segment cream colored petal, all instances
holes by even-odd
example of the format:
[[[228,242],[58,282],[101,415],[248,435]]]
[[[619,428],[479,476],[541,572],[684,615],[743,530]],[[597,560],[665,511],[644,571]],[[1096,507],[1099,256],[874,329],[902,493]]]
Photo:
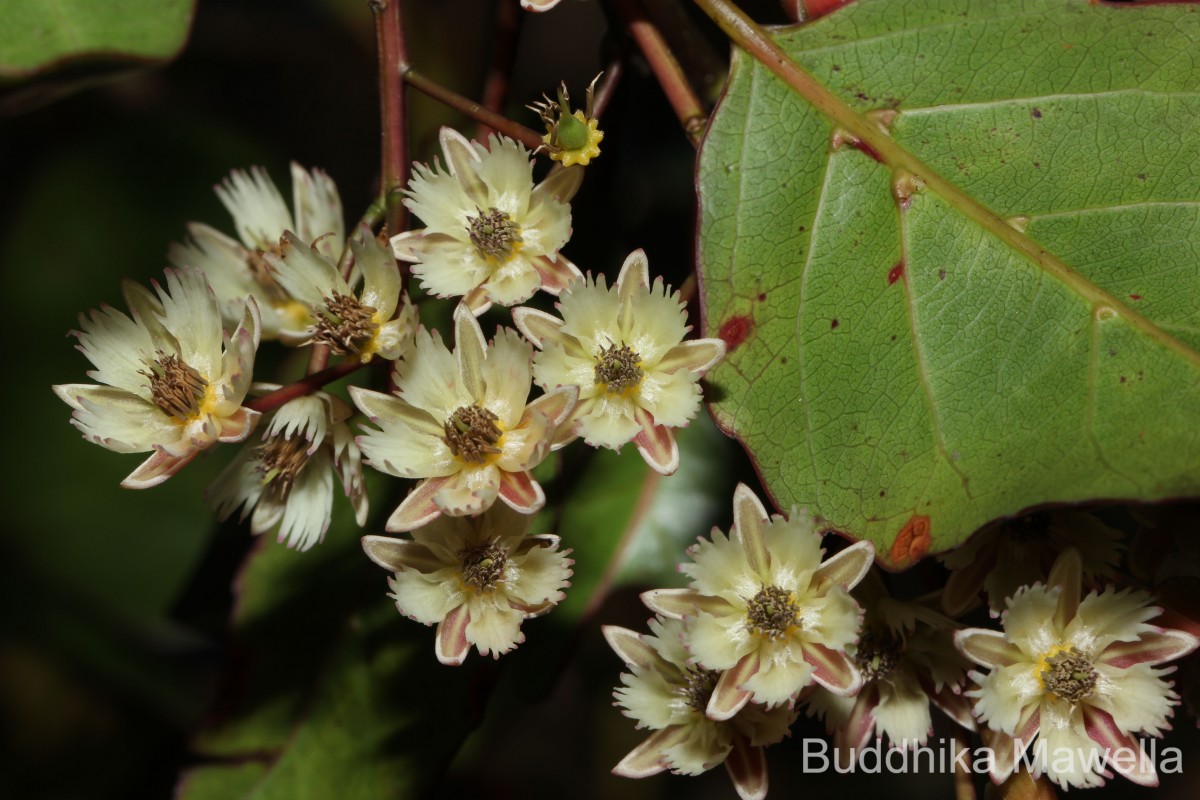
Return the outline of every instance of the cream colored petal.
[[[759,670],[742,685],[752,693],[752,702],[763,704],[769,708],[781,705],[790,706],[801,690],[811,682],[814,670],[812,665],[798,658],[786,645],[782,647],[762,647],[759,654],[760,663]],[[781,652],[772,653],[773,649]]]
[[[762,587],[760,578],[752,572],[743,548],[720,531],[714,530],[710,540],[700,539],[689,551],[693,562],[680,564],[679,570],[690,578],[692,587],[704,594],[718,596],[732,602],[737,602],[744,609],[746,599],[753,597]]]
[[[622,336],[626,343],[641,356],[642,362],[652,368],[670,351],[681,343],[689,328],[686,323],[685,308],[677,292],[672,294],[659,277],[648,292],[639,291],[631,297],[629,322],[621,325]]]
[[[1050,780],[1064,787],[1089,787],[1102,785],[1104,780],[1092,767],[1098,760],[1102,748],[1087,735],[1081,707],[1053,699],[1048,696],[1042,703],[1039,731],[1039,741],[1033,750],[1037,756],[1035,762]]]
[[[623,395],[616,395],[602,392],[591,398],[583,400],[577,405],[576,422],[576,431],[591,446],[617,449],[633,440],[643,430],[636,417],[637,407],[631,400]]]
[[[455,348],[454,353],[462,389],[474,404],[482,402],[485,397],[485,388],[483,368],[489,350],[478,321],[468,307],[461,303],[454,309]]]
[[[454,569],[447,567],[436,572],[425,574],[409,569],[402,570],[388,580],[393,597],[400,612],[413,619],[424,624],[432,624],[440,622],[455,608],[465,602]]]
[[[407,190],[407,197],[404,202],[405,206],[422,221],[431,232],[448,234],[452,232],[460,237],[465,236],[467,215],[475,213],[475,204],[467,197],[458,181],[435,161],[433,168],[420,164],[414,164],[413,175]]]
[[[178,270],[170,269],[166,272],[166,287],[153,284],[163,309],[162,324],[178,340],[179,357],[203,376],[210,379],[217,375],[221,362],[223,336],[220,307],[203,274],[195,269]]]
[[[911,748],[926,742],[932,727],[929,699],[909,667],[900,666],[879,682],[879,702],[873,711],[877,730],[886,735],[894,745]]]
[[[468,600],[470,611],[470,620],[466,628],[466,639],[475,646],[482,656],[491,655],[495,658],[511,650],[525,640],[520,628],[524,617],[522,613],[501,602],[497,602],[491,597],[471,595]]]
[[[702,395],[701,390],[692,374],[685,371],[680,371],[672,374],[653,372],[645,374],[639,388],[639,404],[652,415],[656,424],[671,427],[685,427],[695,416],[699,409]]]
[[[995,729],[1014,735],[1024,711],[1042,697],[1043,690],[1035,674],[1034,664],[1021,663],[993,670],[980,680],[975,711],[980,720]]]
[[[432,335],[422,327],[417,331],[413,346],[396,367],[396,382],[403,400],[413,406],[429,413],[436,422],[443,423],[460,407],[473,405],[476,401],[462,381],[455,356],[444,346],[439,335]]]
[[[87,440],[114,451],[123,453],[148,452],[156,445],[175,440],[179,437],[178,427],[155,406],[143,399],[120,389],[86,384],[68,384],[53,387],[58,396],[75,409],[71,422]]]
[[[600,350],[621,342],[622,333],[618,326],[617,319],[620,308],[616,288],[606,286],[605,279],[602,275],[574,285],[559,296],[558,309],[563,320],[562,333],[577,339],[584,354],[593,357]]]
[[[312,249],[310,245],[302,241],[289,232],[282,237],[280,255],[267,254],[265,258],[275,271],[276,280],[291,296],[318,309],[325,307],[325,299],[334,294],[349,295],[351,290],[336,268],[334,263]]]
[[[460,472],[448,479],[434,497],[434,501],[443,513],[453,516],[468,516],[481,513],[494,503],[500,492],[500,470],[492,466],[465,467]]]
[[[542,278],[524,253],[518,253],[505,263],[497,267],[482,285],[491,300],[498,305],[509,306],[520,304],[527,300],[540,288]]]
[[[334,486],[332,463],[328,448],[323,448],[310,459],[297,478],[287,498],[285,510],[278,534],[278,540],[303,552],[322,541],[331,521]]]
[[[548,426],[544,414],[532,414],[527,417],[521,426],[505,432],[500,443],[501,453],[494,463],[504,472],[524,472],[538,465],[549,451],[551,437],[555,430]]]
[[[817,643],[838,651],[843,650],[858,638],[862,611],[851,595],[840,587],[835,585],[822,595],[813,596],[809,595],[797,598],[801,634],[806,641]]]
[[[250,443],[240,449],[237,455],[222,471],[206,491],[205,498],[213,507],[218,519],[224,522],[235,510],[242,508],[238,521],[244,521],[246,517],[257,505],[263,489],[263,475],[258,471],[257,443]]]
[[[282,196],[266,172],[257,166],[247,172],[235,169],[214,190],[232,217],[239,236],[244,244],[251,249],[267,250],[276,244],[283,231],[294,229],[295,225]]]
[[[477,173],[482,160],[488,156],[488,151],[479,143],[471,141],[450,127],[442,127],[439,132],[439,141],[449,169],[462,188],[472,207],[486,210],[489,206],[488,197],[488,188]]]
[[[481,398],[483,406],[498,416],[504,428],[508,429],[517,425],[524,414],[532,380],[532,368],[533,348],[514,331],[507,328],[500,328],[497,332],[485,360],[480,367],[484,389]]]
[[[1064,640],[1087,654],[1099,654],[1113,642],[1133,642],[1145,634],[1154,632],[1156,628],[1146,622],[1161,613],[1161,609],[1150,605],[1150,597],[1146,593],[1129,589],[1118,591],[1110,585],[1102,594],[1090,593],[1080,604],[1076,615],[1066,630]]]
[[[506,593],[513,599],[526,606],[534,606],[548,601],[559,602],[564,598],[563,590],[568,586],[572,574],[571,561],[565,552],[549,547],[534,547],[524,554],[512,557],[519,569],[519,576],[515,584],[506,588]]]
[[[1108,712],[1123,731],[1158,735],[1169,726],[1169,720],[1174,706],[1178,701],[1178,696],[1161,676],[1165,671],[1155,669],[1146,664],[1139,664],[1123,669],[1101,663],[1094,666],[1097,672],[1097,682],[1087,702]]]
[[[655,366],[656,371],[667,373],[678,371],[685,371],[698,375],[703,375],[724,357],[726,350],[726,343],[721,339],[700,339],[685,341],[670,349]]]
[[[671,746],[664,748],[663,755],[669,769],[675,774],[688,775],[699,775],[723,762],[732,748],[733,733],[729,728],[706,720],[697,720],[694,724],[686,726],[688,734],[683,740]]]
[[[416,262],[412,268],[413,275],[420,279],[423,290],[440,297],[445,298],[465,295],[488,280],[492,273],[492,266],[482,260],[474,246],[449,239],[434,239],[427,236],[423,239],[407,242],[407,250]],[[399,257],[405,257],[393,238],[393,245]]]
[[[486,187],[486,201],[480,204],[482,209],[496,208],[506,213],[524,228],[526,213],[529,207],[531,193],[533,189],[532,170],[533,166],[528,152],[522,145],[507,137],[490,136],[487,148],[473,170]]]
[[[569,239],[571,232],[571,214],[569,206],[554,199],[544,192],[536,191],[529,198],[528,208],[520,220],[524,244],[523,251],[532,256],[553,256]]]
[[[327,257],[337,261],[345,238],[345,230],[342,204],[335,184],[325,172],[315,168],[310,173],[294,162],[290,165],[293,191],[293,205],[295,212],[296,233],[301,240],[311,245],[319,240],[318,249]]]
[[[423,573],[433,573],[456,562],[451,559],[438,557],[424,544],[413,540],[386,536],[368,535],[360,538],[363,549],[368,558],[378,565],[392,572],[400,572],[408,569]]]
[[[702,612],[690,622],[689,647],[697,662],[706,668],[716,670],[729,670],[742,658],[756,649],[756,640],[748,629],[743,615],[735,613],[718,617]]]
[[[639,248],[628,255],[623,263],[617,279],[616,286],[623,301],[627,301],[643,290],[648,290],[650,286],[649,278],[648,261],[644,251]]]
[[[400,274],[391,248],[382,245],[366,225],[360,225],[355,231],[350,242],[356,265],[361,271],[363,278],[361,302],[375,309],[381,320],[390,320],[397,308],[401,290]]]
[[[638,721],[640,727],[659,729],[685,721],[690,716],[681,709],[682,704],[677,685],[670,683],[657,671],[637,669],[634,673],[622,673],[621,680],[623,685],[615,690],[614,697],[626,716]]]
[[[368,464],[378,470],[397,477],[410,478],[445,477],[457,473],[461,468],[442,438],[411,427],[405,419],[384,423],[380,430],[367,428],[357,441]]]
[[[534,356],[533,376],[539,386],[550,389],[560,386],[579,386],[581,399],[591,398],[603,391],[595,386],[595,372],[596,362],[593,358],[573,355],[556,341],[543,341],[545,349]]]
[[[230,337],[221,359],[219,376],[214,375],[212,380],[221,380],[220,395],[222,401],[236,406],[241,404],[249,390],[253,377],[253,369],[256,352],[260,343],[261,321],[257,304],[253,298],[247,298],[241,322]]]
[[[1060,643],[1062,632],[1054,626],[1054,616],[1058,601],[1059,589],[1036,586],[1021,588],[1008,602],[1008,609],[1004,614],[1002,620],[1006,638],[1033,660],[1040,657],[1052,647]]]
[[[148,362],[154,359],[157,347],[146,328],[116,309],[106,305],[94,311],[87,317],[80,316],[80,330],[77,334],[78,348],[97,368],[87,374],[99,382],[134,393],[149,401],[151,396],[148,378],[139,373],[148,370]]]
[[[548,342],[561,342],[562,338],[560,332],[562,321],[556,317],[543,311],[527,307],[520,307],[512,309],[512,318],[515,326],[532,344],[540,349]]]
[[[814,571],[820,567],[822,555],[821,538],[815,531],[811,518],[804,512],[797,512],[788,520],[777,517],[769,523],[763,523],[763,538],[770,555],[771,568],[767,576],[770,584],[792,591],[806,591],[813,579]]]

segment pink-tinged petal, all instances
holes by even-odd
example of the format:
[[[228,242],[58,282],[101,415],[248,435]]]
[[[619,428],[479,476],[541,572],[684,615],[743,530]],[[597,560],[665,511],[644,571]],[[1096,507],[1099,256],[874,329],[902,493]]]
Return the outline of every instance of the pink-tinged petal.
[[[261,413],[246,407],[240,407],[232,414],[219,420],[221,430],[218,438],[219,442],[230,443],[240,442],[246,439],[253,430],[261,417]]]
[[[646,670],[659,670],[665,662],[654,647],[647,643],[644,637],[628,629],[610,625],[603,625],[602,631],[607,641],[612,648],[628,667]]]
[[[972,704],[969,698],[947,685],[940,689],[935,689],[931,681],[921,680],[922,686],[931,702],[951,719],[967,730],[975,731],[977,727],[972,711]]]
[[[565,337],[561,332],[563,321],[552,315],[542,311],[527,307],[519,307],[512,310],[513,322],[521,333],[536,347],[541,349],[548,343],[557,343],[561,344]]]
[[[734,666],[721,674],[711,696],[705,713],[708,718],[717,721],[730,720],[749,703],[752,692],[742,688],[743,684],[759,671],[760,665],[757,652],[751,652],[742,657]]]
[[[147,489],[161,484],[179,471],[196,456],[199,450],[193,450],[181,455],[172,455],[162,450],[157,450],[128,476],[120,484],[122,488],[133,489]]]
[[[631,252],[623,264],[615,285],[623,308],[639,290],[648,290],[650,286],[648,266],[648,260],[642,248]]]
[[[672,429],[655,424],[651,415],[640,407],[636,412],[636,419],[641,428],[633,440],[639,452],[648,465],[657,472],[664,475],[671,475],[678,469],[680,458],[679,450]]]
[[[732,538],[742,546],[750,570],[766,581],[770,573],[771,564],[770,555],[763,533],[764,527],[770,520],[762,503],[752,490],[744,484],[739,483],[735,489],[733,501],[733,521]]]
[[[993,756],[989,765],[990,779],[997,785],[1004,783],[1012,774],[1017,760],[1020,756],[1014,749],[1015,738],[1005,733],[984,727],[980,731],[981,740],[984,747],[989,749]],[[1029,740],[1023,740],[1022,755],[1028,746]]]
[[[463,604],[452,610],[438,625],[436,634],[435,649],[436,657],[441,663],[451,666],[458,666],[463,663],[470,649],[470,645],[466,637],[466,631],[470,620],[469,611],[467,605]]]
[[[951,571],[942,594],[941,603],[943,611],[950,617],[957,617],[973,607],[977,603],[980,590],[994,563],[984,558],[975,558],[965,567]]]
[[[556,428],[565,422],[577,404],[579,391],[578,386],[564,386],[549,392],[536,400],[528,404],[522,423],[534,412],[543,414],[546,418],[550,427]]]
[[[827,580],[849,591],[857,585],[866,575],[874,562],[875,554],[873,545],[867,541],[860,541],[824,561],[816,571],[814,577],[816,581]]]
[[[450,516],[474,516],[482,513],[493,505],[501,489],[501,470],[492,465],[485,464],[480,466],[473,465],[449,477],[438,493],[434,497],[434,501],[444,513]]]
[[[443,512],[433,499],[452,477],[439,477],[425,479],[415,487],[389,518],[384,529],[389,532],[402,532],[409,531],[427,524],[438,517]]]
[[[1051,569],[1047,581],[1047,585],[1061,587],[1054,617],[1054,621],[1059,630],[1063,630],[1076,615],[1080,602],[1082,583],[1082,562],[1079,550],[1070,548],[1060,554]]]
[[[225,395],[223,399],[241,404],[247,393],[252,381],[255,356],[260,340],[262,327],[261,314],[256,299],[247,296],[241,322],[230,338],[222,358],[221,369]]]
[[[1006,640],[1003,632],[985,629],[971,628],[955,632],[955,645],[962,654],[977,664],[990,668],[1006,667],[1027,659],[1017,647]]]
[[[547,176],[533,191],[537,194],[543,194],[553,198],[562,203],[569,203],[581,186],[584,175],[584,169],[573,167],[564,167],[557,163]],[[528,8],[540,6],[540,10],[545,10],[557,4],[558,0],[543,0],[539,3],[523,0],[523,6]]]
[[[478,207],[487,208],[488,188],[478,174],[477,166],[481,161],[480,153],[472,143],[456,131],[448,127],[442,127],[439,133],[439,141],[449,169],[470,200]]]
[[[734,735],[732,743],[732,748],[725,761],[727,770],[735,789],[742,800],[763,800],[767,797],[768,785],[767,765],[763,748],[752,746],[744,736]]]
[[[463,387],[469,395],[477,400],[483,400],[485,387],[483,373],[483,366],[487,352],[487,345],[478,322],[470,310],[461,304],[454,310],[454,319],[456,340],[454,351]]]
[[[640,596],[644,604],[654,612],[668,618],[680,620],[685,616],[694,616],[703,611],[717,616],[730,613],[732,606],[722,598],[704,595],[694,590],[684,588],[682,589],[657,589],[644,592]]]
[[[532,514],[540,510],[545,504],[545,496],[540,484],[533,479],[529,472],[510,472],[500,471],[500,481],[499,496],[508,506],[521,513]]]
[[[481,285],[472,289],[463,296],[460,305],[466,307],[473,315],[477,317],[482,315],[492,307],[493,301],[490,292],[486,287]]]
[[[664,751],[686,740],[688,735],[688,726],[673,725],[656,731],[626,755],[612,770],[614,775],[627,778],[644,778],[664,771],[666,767]]]
[[[702,376],[725,356],[727,344],[721,339],[700,339],[682,342],[669,350],[655,368],[658,372],[673,373],[682,369]]]
[[[1153,762],[1134,737],[1120,729],[1110,714],[1096,707],[1084,704],[1082,708],[1087,736],[1108,751],[1106,766],[1133,782],[1143,786],[1156,787],[1159,783],[1157,772]],[[1129,752],[1115,752],[1122,750]]]
[[[843,749],[848,748],[858,750],[866,746],[873,736],[875,729],[875,722],[873,711],[879,700],[879,691],[865,688],[857,697],[849,717],[839,729],[836,736],[838,747]]]
[[[803,645],[804,659],[815,668],[812,677],[815,682],[838,696],[852,696],[861,689],[863,682],[861,674],[851,659],[843,652],[832,650],[822,645],[810,642]]]
[[[365,553],[376,564],[394,573],[406,568],[413,569],[423,573],[435,572],[445,566],[426,546],[412,540],[376,535],[369,535],[361,537],[361,543]]]
[[[1157,665],[1180,658],[1195,650],[1200,644],[1200,639],[1184,631],[1164,629],[1158,632],[1143,634],[1139,640],[1132,642],[1117,642],[1106,648],[1098,658],[1099,662],[1123,669],[1142,663]]]
[[[530,260],[541,281],[541,289],[550,294],[556,296],[575,282],[583,280],[583,275],[577,267],[563,256],[559,255],[557,257],[543,256],[535,257]]]

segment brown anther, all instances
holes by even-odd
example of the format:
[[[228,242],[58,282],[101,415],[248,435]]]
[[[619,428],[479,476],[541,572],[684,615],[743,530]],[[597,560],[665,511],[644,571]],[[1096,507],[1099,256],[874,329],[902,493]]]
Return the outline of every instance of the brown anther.
[[[687,684],[677,690],[685,699],[689,707],[702,714],[706,712],[711,696],[719,679],[720,672],[696,666],[688,668],[683,672]]]
[[[187,420],[199,413],[201,405],[206,395],[208,383],[197,371],[175,355],[167,355],[160,349],[156,354],[156,361],[148,365],[150,370],[138,372],[149,379],[153,403],[166,415],[182,420]]]
[[[264,490],[271,498],[280,503],[285,502],[292,490],[299,475],[310,460],[307,451],[309,444],[307,440],[299,436],[288,438],[277,436],[256,448],[256,470],[263,475]]]
[[[492,541],[462,549],[458,554],[462,566],[461,577],[462,581],[478,590],[491,590],[495,585],[503,577],[508,555],[506,550]]]
[[[1090,660],[1075,647],[1059,652],[1045,660],[1046,667],[1041,673],[1042,682],[1047,691],[1062,699],[1073,703],[1088,697],[1094,689],[1098,674]]]
[[[798,611],[790,593],[783,589],[775,586],[764,586],[747,604],[747,613],[749,626],[754,632],[772,639],[782,638],[797,623]]]
[[[335,354],[360,353],[362,349],[374,336],[379,326],[373,318],[377,310],[373,307],[362,303],[352,295],[342,295],[336,292],[324,299],[325,307],[318,316],[315,326],[314,343],[326,344]]]
[[[465,461],[473,463],[483,463],[489,455],[501,452],[497,445],[502,433],[496,423],[499,417],[488,409],[473,405],[458,408],[444,424],[444,440],[453,455]]]
[[[468,230],[471,241],[482,258],[493,259],[502,263],[507,261],[515,251],[517,245],[523,241],[520,232],[520,226],[511,219],[508,214],[492,206],[485,212],[477,208],[478,216],[468,218]]]
[[[594,377],[595,383],[604,385],[606,392],[616,394],[638,385],[642,379],[644,373],[640,365],[640,355],[623,343],[619,345],[614,343],[599,352],[595,358]]]
[[[855,659],[865,681],[869,682],[886,676],[899,664],[904,648],[904,641],[887,629],[866,628],[857,645]]]

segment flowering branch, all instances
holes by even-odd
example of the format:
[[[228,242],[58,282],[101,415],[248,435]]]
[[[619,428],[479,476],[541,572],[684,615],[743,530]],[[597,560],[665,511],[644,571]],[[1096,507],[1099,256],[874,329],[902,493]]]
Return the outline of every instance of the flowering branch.
[[[407,61],[401,18],[401,5],[399,0],[371,0],[371,8],[375,16],[380,77],[380,100],[382,131],[381,189],[386,208],[386,221],[389,232],[394,234],[406,229],[407,211],[403,204],[402,190],[408,180],[408,169],[405,110],[405,91],[402,70]]]
[[[326,385],[350,374],[367,365],[358,359],[351,358],[303,378],[245,403],[244,407],[263,413],[276,409],[291,400],[317,391]]]
[[[402,69],[402,76],[405,82],[432,98],[480,123],[489,127],[521,143],[531,149],[535,149],[543,144],[542,135],[499,114],[484,107],[478,103],[454,92],[406,65]]]
[[[617,0],[615,4],[618,11],[623,18],[630,34],[638,45],[663,89],[685,132],[694,147],[699,145],[707,120],[704,108],[691,86],[680,65],[659,30],[649,18],[638,0]]]

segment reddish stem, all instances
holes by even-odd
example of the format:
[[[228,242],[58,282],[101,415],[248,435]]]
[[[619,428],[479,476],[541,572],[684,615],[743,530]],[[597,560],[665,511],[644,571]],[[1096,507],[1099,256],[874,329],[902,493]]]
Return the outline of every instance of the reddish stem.
[[[478,103],[458,94],[408,66],[403,70],[402,77],[409,85],[443,104],[460,112],[479,123],[487,126],[523,144],[530,149],[535,149],[543,144],[542,134],[510,120],[502,115],[485,108]]]
[[[271,392],[244,403],[245,407],[264,413],[276,409],[289,401],[312,393],[331,383],[364,367],[364,363],[356,359],[351,359],[331,366]]]
[[[382,147],[381,184],[386,210],[386,224],[390,233],[395,234],[407,228],[407,210],[403,204],[402,191],[408,180],[408,167],[405,110],[405,89],[402,71],[407,61],[401,17],[401,4],[399,0],[370,0],[376,23],[379,70]]]

